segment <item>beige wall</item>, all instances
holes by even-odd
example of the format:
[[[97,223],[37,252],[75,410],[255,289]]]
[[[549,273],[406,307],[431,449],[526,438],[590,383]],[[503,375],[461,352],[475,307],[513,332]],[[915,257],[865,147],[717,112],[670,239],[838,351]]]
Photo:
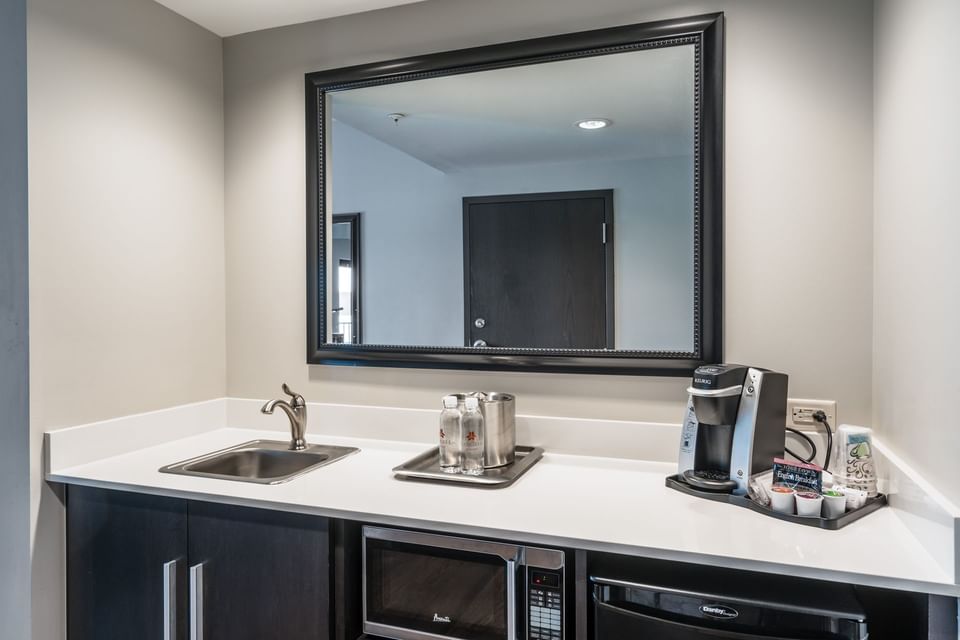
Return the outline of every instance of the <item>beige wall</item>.
[[[872,5],[869,1],[707,0],[681,2],[662,0],[485,0],[433,0],[421,3],[225,39],[227,316],[228,392],[237,397],[273,396],[284,379],[312,400],[434,407],[441,393],[456,388],[496,388],[518,392],[522,412],[677,422],[680,418],[687,380],[554,374],[460,372],[309,366],[305,364],[304,118],[303,73],[422,53],[719,10],[727,13],[726,358],[788,371],[793,396],[837,399],[842,420],[869,421],[871,409],[872,156]]]
[[[960,95],[954,27],[960,22],[960,4],[955,0],[882,0],[876,6],[875,101],[875,187],[874,424],[901,453],[955,502],[960,503],[960,473],[956,457],[960,449],[960,430],[952,410],[960,396],[960,376],[957,372],[960,356],[960,289],[957,245],[960,233],[956,186],[960,170],[960,121],[957,116]]]
[[[41,480],[40,455],[43,430],[224,395],[225,391],[223,200],[222,52],[221,39],[148,0],[28,0],[29,106],[32,496],[34,517],[33,638],[47,640],[61,636],[63,627],[62,507]]]

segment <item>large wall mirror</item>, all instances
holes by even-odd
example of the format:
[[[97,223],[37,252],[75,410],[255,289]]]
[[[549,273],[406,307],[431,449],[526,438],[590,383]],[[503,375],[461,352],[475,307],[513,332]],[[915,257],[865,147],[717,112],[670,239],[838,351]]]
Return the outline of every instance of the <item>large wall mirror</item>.
[[[548,370],[686,375],[700,363],[722,360],[722,15],[714,14],[484,47],[307,74],[308,282],[308,362],[391,366]]]

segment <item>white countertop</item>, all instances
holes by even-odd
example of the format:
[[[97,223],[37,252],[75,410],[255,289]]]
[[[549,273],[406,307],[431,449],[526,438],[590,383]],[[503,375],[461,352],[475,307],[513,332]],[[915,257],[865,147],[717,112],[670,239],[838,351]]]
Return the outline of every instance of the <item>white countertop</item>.
[[[158,473],[162,466],[255,439],[283,439],[277,431],[222,428],[77,465],[53,469],[46,478],[51,481],[316,514],[365,521],[669,559],[949,595],[960,595],[953,578],[924,548],[892,508],[884,508],[836,532],[781,521],[738,507],[688,496],[664,486],[664,478],[676,469],[668,463],[549,453],[511,487],[495,490],[395,480],[390,469],[428,448],[430,444],[316,435],[307,438],[312,442],[360,447],[361,452],[281,485],[264,485]]]

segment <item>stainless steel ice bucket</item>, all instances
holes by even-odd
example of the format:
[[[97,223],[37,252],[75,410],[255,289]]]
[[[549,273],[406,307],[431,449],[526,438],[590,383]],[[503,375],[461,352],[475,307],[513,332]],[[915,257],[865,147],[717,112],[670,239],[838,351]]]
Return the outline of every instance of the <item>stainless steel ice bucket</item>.
[[[515,459],[516,439],[516,426],[515,419],[516,411],[514,395],[500,392],[482,392],[477,394],[480,400],[480,405],[484,418],[485,432],[484,436],[485,468],[498,467],[513,463]]]
[[[514,462],[516,445],[515,400],[515,395],[499,392],[472,392],[451,394],[457,397],[460,410],[464,410],[464,399],[468,397],[477,397],[484,419],[484,468],[491,468],[504,466]]]

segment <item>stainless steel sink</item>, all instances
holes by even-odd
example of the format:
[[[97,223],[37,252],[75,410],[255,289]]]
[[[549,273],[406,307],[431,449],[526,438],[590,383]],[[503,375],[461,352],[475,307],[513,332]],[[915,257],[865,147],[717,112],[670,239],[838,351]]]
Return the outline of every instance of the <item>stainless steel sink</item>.
[[[301,450],[290,450],[290,442],[255,440],[229,448],[163,467],[158,471],[165,473],[221,479],[264,484],[280,484],[320,467],[331,464],[360,450],[353,447],[310,445]]]

